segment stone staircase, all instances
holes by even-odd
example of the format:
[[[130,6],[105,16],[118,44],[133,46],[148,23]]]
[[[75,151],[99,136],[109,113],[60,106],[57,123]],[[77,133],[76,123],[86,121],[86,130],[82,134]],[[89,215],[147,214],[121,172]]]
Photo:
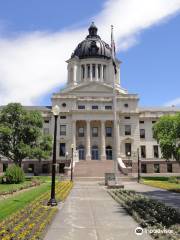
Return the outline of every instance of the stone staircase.
[[[99,160],[91,160],[89,161],[81,160],[75,164],[74,172],[74,176],[75,180],[100,180],[100,179],[104,180],[104,174],[113,172],[114,168],[113,169],[114,163],[112,160],[101,161]],[[134,177],[131,176],[131,174],[126,175],[121,172],[118,169],[117,176],[117,177],[122,179],[129,180],[134,180]]]

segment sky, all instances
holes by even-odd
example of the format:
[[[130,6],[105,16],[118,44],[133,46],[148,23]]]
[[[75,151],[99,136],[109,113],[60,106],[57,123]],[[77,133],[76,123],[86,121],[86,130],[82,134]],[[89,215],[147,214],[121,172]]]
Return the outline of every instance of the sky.
[[[74,1],[66,0],[30,0],[26,1],[22,0],[0,0],[0,106],[9,102],[20,102],[25,105],[50,105],[50,98],[52,93],[58,91],[63,87],[67,80],[67,63],[65,62],[71,55],[77,44],[85,38],[87,34],[87,29],[93,20],[97,26],[99,35],[107,42],[110,43],[110,25],[114,24],[114,31],[117,53],[117,57],[122,61],[121,68],[121,85],[131,93],[138,93],[140,98],[140,106],[180,106],[180,63],[179,59],[180,51],[180,0],[96,0],[86,1],[78,0]]]

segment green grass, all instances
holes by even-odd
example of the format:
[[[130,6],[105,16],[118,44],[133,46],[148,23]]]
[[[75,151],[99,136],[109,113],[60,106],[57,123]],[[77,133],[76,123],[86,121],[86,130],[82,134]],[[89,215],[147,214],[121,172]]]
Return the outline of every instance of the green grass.
[[[169,179],[168,176],[166,181],[165,178],[159,179],[161,178],[155,178],[151,177],[153,178],[143,178],[142,177],[141,182],[144,184],[155,187],[165,189],[171,191],[180,193],[180,184],[178,183],[172,183],[167,180]]]
[[[50,190],[50,183],[46,182],[47,183],[41,184],[41,185],[29,190],[25,192],[19,193],[19,194],[8,198],[0,201],[0,220],[1,220],[9,216],[13,213],[21,209],[45,192],[48,192],[46,191]]]

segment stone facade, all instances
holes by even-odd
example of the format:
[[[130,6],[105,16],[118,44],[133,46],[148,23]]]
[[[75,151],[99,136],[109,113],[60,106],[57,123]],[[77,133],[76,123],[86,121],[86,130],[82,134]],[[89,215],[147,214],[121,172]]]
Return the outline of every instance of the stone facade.
[[[52,106],[46,107],[25,107],[29,110],[34,109],[41,111],[44,121],[44,134],[49,134],[53,135],[54,123],[54,118],[52,114],[52,108],[57,104],[60,109],[57,126],[57,158],[59,173],[62,169],[60,164],[65,163],[71,158],[71,145],[74,145],[74,152],[76,161],[91,161],[95,160],[104,161],[112,161],[114,154],[114,134],[113,130],[114,126],[113,115],[113,92],[114,70],[112,59],[105,55],[101,55],[103,48],[107,47],[107,52],[110,47],[101,40],[98,35],[91,35],[91,31],[86,39],[88,47],[91,41],[90,49],[93,53],[94,42],[98,39],[97,47],[102,51],[93,55],[82,55],[84,50],[80,49],[82,44],[78,45],[78,48],[72,56],[67,62],[68,76],[67,85],[60,92],[52,94]],[[160,149],[152,134],[152,126],[158,120],[160,116],[167,114],[174,114],[180,111],[180,109],[175,107],[149,108],[142,108],[138,106],[139,98],[137,94],[131,94],[120,86],[120,61],[116,59],[117,74],[115,76],[115,86],[117,106],[116,108],[117,118],[117,157],[123,159],[125,165],[131,167],[132,173],[137,173],[138,169],[138,164],[137,149],[139,149],[141,172],[145,174],[160,173],[180,173],[180,164],[173,160],[166,161],[162,159]],[[47,174],[51,171],[50,160],[40,162],[36,161],[25,160],[23,165],[26,172],[35,172]],[[78,51],[82,54],[78,56]],[[2,163],[0,168],[2,172]]]

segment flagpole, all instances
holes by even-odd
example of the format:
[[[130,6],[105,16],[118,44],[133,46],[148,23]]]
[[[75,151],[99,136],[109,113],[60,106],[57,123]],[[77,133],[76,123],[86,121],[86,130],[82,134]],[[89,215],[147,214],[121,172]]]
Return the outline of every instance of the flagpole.
[[[117,137],[117,107],[116,90],[116,73],[115,56],[115,49],[114,40],[113,31],[113,27],[111,24],[111,43],[112,59],[112,63],[114,67],[113,76],[113,112],[114,132],[114,139],[113,137],[114,143],[114,170],[115,180],[115,184],[117,184],[117,147],[120,147],[118,146],[117,145],[118,141]]]

